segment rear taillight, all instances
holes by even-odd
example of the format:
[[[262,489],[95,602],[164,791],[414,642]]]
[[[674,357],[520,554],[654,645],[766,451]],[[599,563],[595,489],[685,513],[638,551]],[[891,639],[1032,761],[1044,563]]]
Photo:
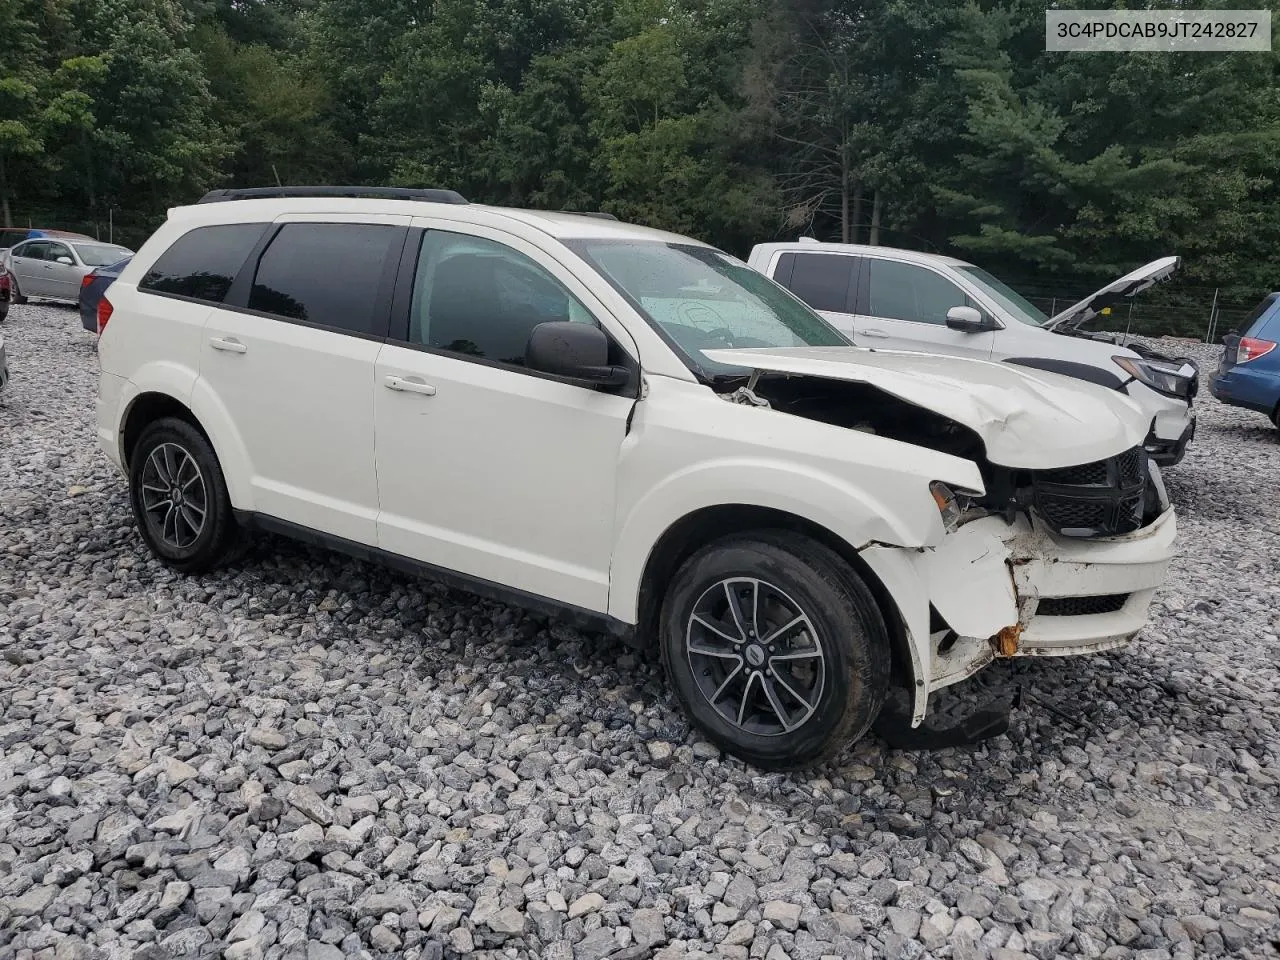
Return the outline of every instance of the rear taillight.
[[[113,308],[109,300],[105,296],[99,300],[97,308],[97,328],[98,336],[102,334],[112,314]]]
[[[1236,364],[1245,363],[1263,356],[1275,349],[1277,344],[1272,341],[1247,337],[1241,337],[1237,347]]]
[[[81,285],[82,288],[89,286],[97,276],[95,272],[91,272],[82,276]]]

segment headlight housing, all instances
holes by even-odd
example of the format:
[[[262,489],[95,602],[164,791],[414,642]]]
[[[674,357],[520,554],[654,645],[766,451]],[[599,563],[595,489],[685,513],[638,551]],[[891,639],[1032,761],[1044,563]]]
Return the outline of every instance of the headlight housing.
[[[1186,399],[1192,397],[1196,374],[1196,368],[1190,363],[1175,363],[1124,356],[1112,356],[1113,361],[1135,379],[1154,390],[1166,395]]]
[[[929,490],[940,513],[946,532],[951,533],[961,524],[964,514],[972,507],[974,498],[980,496],[977,492],[961,489],[955,490],[940,481],[932,481],[929,486]]]

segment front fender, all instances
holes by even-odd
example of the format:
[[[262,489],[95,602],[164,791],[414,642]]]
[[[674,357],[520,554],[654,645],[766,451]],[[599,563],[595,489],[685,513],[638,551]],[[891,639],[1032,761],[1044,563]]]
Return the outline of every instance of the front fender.
[[[637,623],[639,587],[650,555],[665,532],[682,519],[703,509],[731,505],[770,508],[811,521],[859,549],[873,542],[922,545],[942,537],[941,521],[935,510],[898,511],[864,491],[832,475],[790,463],[760,458],[740,457],[704,462],[672,474],[644,493],[623,518],[610,567],[609,615],[628,623]]]

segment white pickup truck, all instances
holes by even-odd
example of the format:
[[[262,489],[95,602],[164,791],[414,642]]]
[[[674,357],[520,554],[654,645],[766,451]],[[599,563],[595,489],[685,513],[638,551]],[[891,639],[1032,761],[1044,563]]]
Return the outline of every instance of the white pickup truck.
[[[1131,398],[1142,410],[1149,428],[1142,444],[1148,455],[1164,468],[1180,462],[1196,428],[1192,402],[1198,388],[1198,369],[1193,360],[1168,356],[1138,343],[1119,343],[1114,336],[1084,329],[1101,311],[1170,277],[1180,266],[1180,257],[1167,256],[1141,266],[1050,317],[989,272],[956,258],[889,247],[826,243],[803,237],[799,241],[759,244],[750,252],[749,265],[788,288],[859,345],[875,349],[904,350],[992,360],[1051,371],[1109,387]]]

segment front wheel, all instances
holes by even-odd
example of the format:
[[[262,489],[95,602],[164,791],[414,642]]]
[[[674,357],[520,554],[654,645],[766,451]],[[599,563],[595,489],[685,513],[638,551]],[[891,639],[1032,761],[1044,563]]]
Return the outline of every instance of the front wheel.
[[[139,530],[152,553],[165,564],[184,573],[198,573],[217,567],[231,553],[237,538],[237,528],[218,459],[207,439],[191,423],[175,418],[162,418],[145,428],[129,459],[130,500]]]
[[[27,303],[27,298],[20,293],[16,276],[10,274],[11,292],[11,302],[17,304],[23,304]]]
[[[660,642],[663,660],[678,697],[695,725],[722,748],[748,762],[766,769],[798,769],[829,761],[866,732],[878,715],[888,691],[890,662],[887,631],[872,595],[853,570],[836,553],[808,538],[782,530],[731,536],[704,547],[685,562],[673,578],[663,605]]]

